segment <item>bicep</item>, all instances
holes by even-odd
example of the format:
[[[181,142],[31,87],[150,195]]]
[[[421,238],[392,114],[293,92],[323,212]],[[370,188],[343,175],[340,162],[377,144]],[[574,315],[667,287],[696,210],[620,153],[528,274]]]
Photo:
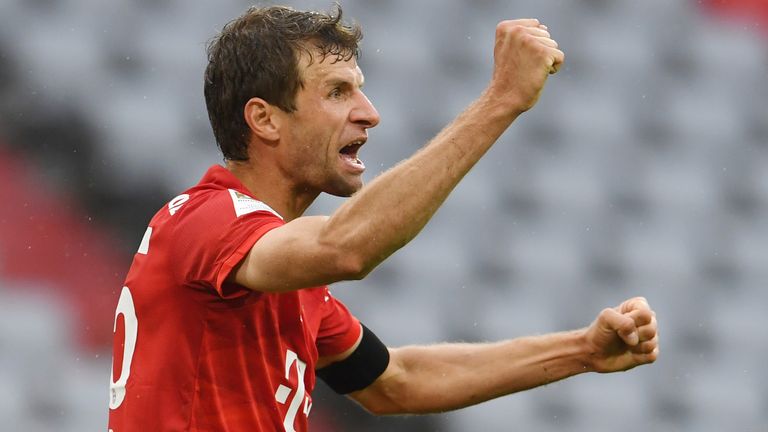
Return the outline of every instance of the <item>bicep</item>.
[[[350,264],[350,257],[342,251],[331,241],[325,240],[322,235],[327,216],[311,216],[298,218],[286,224],[271,230],[263,235],[251,248],[249,252],[237,266],[233,268],[228,280],[254,290],[269,292],[281,292],[329,284],[338,281],[354,278],[354,266]]]
[[[333,363],[337,363],[346,359],[357,349],[360,343],[363,336],[362,330],[356,341],[350,348],[343,352],[339,354],[319,357],[316,363],[316,369],[321,369]]]

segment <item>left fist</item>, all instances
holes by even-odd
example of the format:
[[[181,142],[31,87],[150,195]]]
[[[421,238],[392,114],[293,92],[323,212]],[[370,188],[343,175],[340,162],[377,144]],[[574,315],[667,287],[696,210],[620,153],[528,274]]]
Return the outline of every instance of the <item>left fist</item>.
[[[659,353],[656,315],[644,297],[636,297],[625,301],[615,308],[606,308],[599,314],[597,318],[586,330],[586,340],[590,347],[590,363],[595,371],[604,373],[628,370],[637,366],[654,362],[657,358]]]

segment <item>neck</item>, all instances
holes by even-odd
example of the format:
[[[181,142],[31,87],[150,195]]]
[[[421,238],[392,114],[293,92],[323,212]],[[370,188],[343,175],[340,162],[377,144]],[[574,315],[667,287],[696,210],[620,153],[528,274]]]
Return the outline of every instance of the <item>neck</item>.
[[[248,161],[226,161],[225,166],[247,189],[252,195],[272,208],[280,214],[286,222],[300,217],[319,195],[318,191],[309,190],[305,187],[293,184],[290,180],[281,175],[280,170],[270,169],[260,169],[256,163],[252,162],[253,158]]]

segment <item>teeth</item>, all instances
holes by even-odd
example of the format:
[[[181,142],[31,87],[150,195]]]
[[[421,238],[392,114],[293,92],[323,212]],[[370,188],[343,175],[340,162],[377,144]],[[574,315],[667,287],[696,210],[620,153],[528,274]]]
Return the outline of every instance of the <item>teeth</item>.
[[[357,150],[364,144],[364,140],[356,140],[345,146],[340,150],[340,152],[345,153],[357,153]],[[351,148],[354,147],[356,148]]]

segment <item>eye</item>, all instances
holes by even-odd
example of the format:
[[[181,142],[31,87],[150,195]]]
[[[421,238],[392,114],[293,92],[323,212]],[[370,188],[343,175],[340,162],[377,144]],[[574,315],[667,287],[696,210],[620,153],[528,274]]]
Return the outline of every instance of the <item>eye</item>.
[[[340,87],[336,87],[329,93],[329,97],[332,98],[338,98],[342,96],[342,91]]]

